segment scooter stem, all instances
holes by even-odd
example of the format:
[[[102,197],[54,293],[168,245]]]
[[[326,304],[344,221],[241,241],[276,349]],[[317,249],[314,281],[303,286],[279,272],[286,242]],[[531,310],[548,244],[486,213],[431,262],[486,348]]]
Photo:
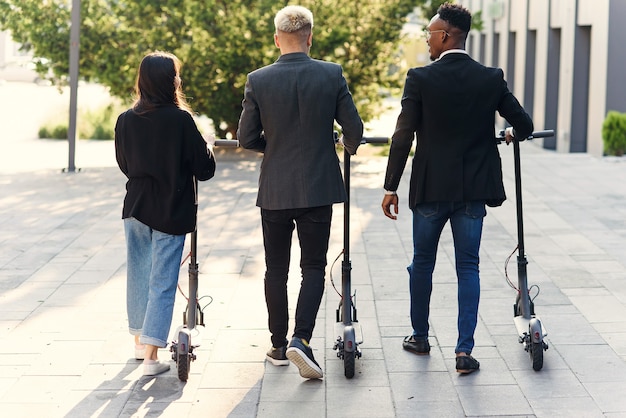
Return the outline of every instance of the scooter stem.
[[[350,154],[344,147],[344,180],[346,196],[346,200],[344,203],[344,240],[343,244],[344,248],[342,266],[342,299],[343,297],[342,322],[346,325],[350,325],[352,322],[351,314],[352,310],[351,296],[351,267],[349,243],[350,229]]]
[[[513,140],[514,154],[515,181],[516,193],[517,219],[518,249],[518,255],[517,259],[518,269],[518,286],[520,294],[520,299],[521,313],[523,318],[527,319],[531,319],[530,306],[530,300],[528,292],[527,269],[528,262],[525,254],[524,237],[523,217],[522,198],[521,171],[520,144],[518,140]]]

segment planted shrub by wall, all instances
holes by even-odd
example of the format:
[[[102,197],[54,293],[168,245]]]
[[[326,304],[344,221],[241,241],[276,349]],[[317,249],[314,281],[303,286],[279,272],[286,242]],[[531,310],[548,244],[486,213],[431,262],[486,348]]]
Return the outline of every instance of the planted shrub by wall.
[[[604,152],[608,155],[622,156],[626,150],[626,113],[622,113],[615,111],[609,111],[603,123],[602,130],[602,137],[604,145]]]

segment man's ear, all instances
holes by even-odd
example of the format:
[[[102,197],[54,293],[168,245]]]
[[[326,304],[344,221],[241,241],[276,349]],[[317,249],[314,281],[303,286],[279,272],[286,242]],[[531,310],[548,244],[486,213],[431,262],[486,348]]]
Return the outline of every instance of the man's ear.
[[[276,47],[279,48],[280,48],[280,44],[279,42],[278,35],[276,34],[274,34],[274,42]]]

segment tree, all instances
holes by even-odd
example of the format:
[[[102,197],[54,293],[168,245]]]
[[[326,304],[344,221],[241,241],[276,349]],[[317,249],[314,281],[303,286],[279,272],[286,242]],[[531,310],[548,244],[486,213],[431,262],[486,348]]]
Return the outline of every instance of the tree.
[[[279,54],[273,43],[273,16],[289,1],[260,0],[104,0],[81,0],[80,77],[85,80],[101,83],[110,89],[111,94],[128,102],[132,99],[137,67],[143,55],[154,50],[165,50],[176,54],[184,64],[181,74],[186,95],[195,111],[208,117],[214,122],[217,136],[235,135],[247,73],[276,60]],[[379,90],[400,86],[404,73],[389,71],[395,63],[400,34],[405,18],[421,0],[346,0],[339,2],[332,0],[304,0],[299,3],[313,10],[315,21],[312,57],[331,60],[341,64],[362,117],[367,121],[375,115],[382,100]],[[0,28],[10,30],[15,40],[34,54],[39,72],[44,73],[50,68],[57,84],[65,82],[68,72],[70,15],[69,0],[0,0]]]
[[[426,0],[419,5],[418,6],[422,18],[425,22],[424,26],[426,26],[431,18],[436,14],[439,7],[446,2],[451,3],[455,3],[455,0]],[[472,21],[471,28],[476,30],[481,31],[483,27],[482,15],[482,11],[480,10],[472,13]]]

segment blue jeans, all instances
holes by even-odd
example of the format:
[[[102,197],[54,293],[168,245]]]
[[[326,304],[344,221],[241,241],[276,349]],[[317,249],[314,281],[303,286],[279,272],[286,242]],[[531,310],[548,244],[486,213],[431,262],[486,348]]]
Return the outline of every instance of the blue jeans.
[[[165,347],[170,329],[184,243],[185,235],[172,235],[157,231],[142,223],[134,218],[125,218],[124,222],[127,250],[127,312],[129,324],[129,330],[132,335],[139,335],[141,344],[148,344],[160,347]]]
[[[471,353],[474,346],[474,332],[476,328],[480,293],[479,266],[479,252],[484,216],[486,216],[485,201],[471,201],[469,202],[439,202],[418,204],[413,210],[413,232],[414,250],[413,261],[408,267],[410,282],[410,311],[413,333],[417,339],[427,339],[429,329],[429,306],[432,289],[432,277],[435,265],[438,244],[443,227],[449,219],[453,236],[458,287],[457,295],[458,303],[458,338],[455,352]]]
[[[302,279],[295,315],[295,326],[293,336],[310,341],[314,328],[319,307],[324,293],[325,277],[332,213],[332,206],[279,210],[261,210],[266,265],[265,282],[265,293],[268,312],[268,323],[273,347],[280,347],[286,344],[289,319],[287,285],[291,249],[292,233],[296,224],[301,251],[300,263]]]

